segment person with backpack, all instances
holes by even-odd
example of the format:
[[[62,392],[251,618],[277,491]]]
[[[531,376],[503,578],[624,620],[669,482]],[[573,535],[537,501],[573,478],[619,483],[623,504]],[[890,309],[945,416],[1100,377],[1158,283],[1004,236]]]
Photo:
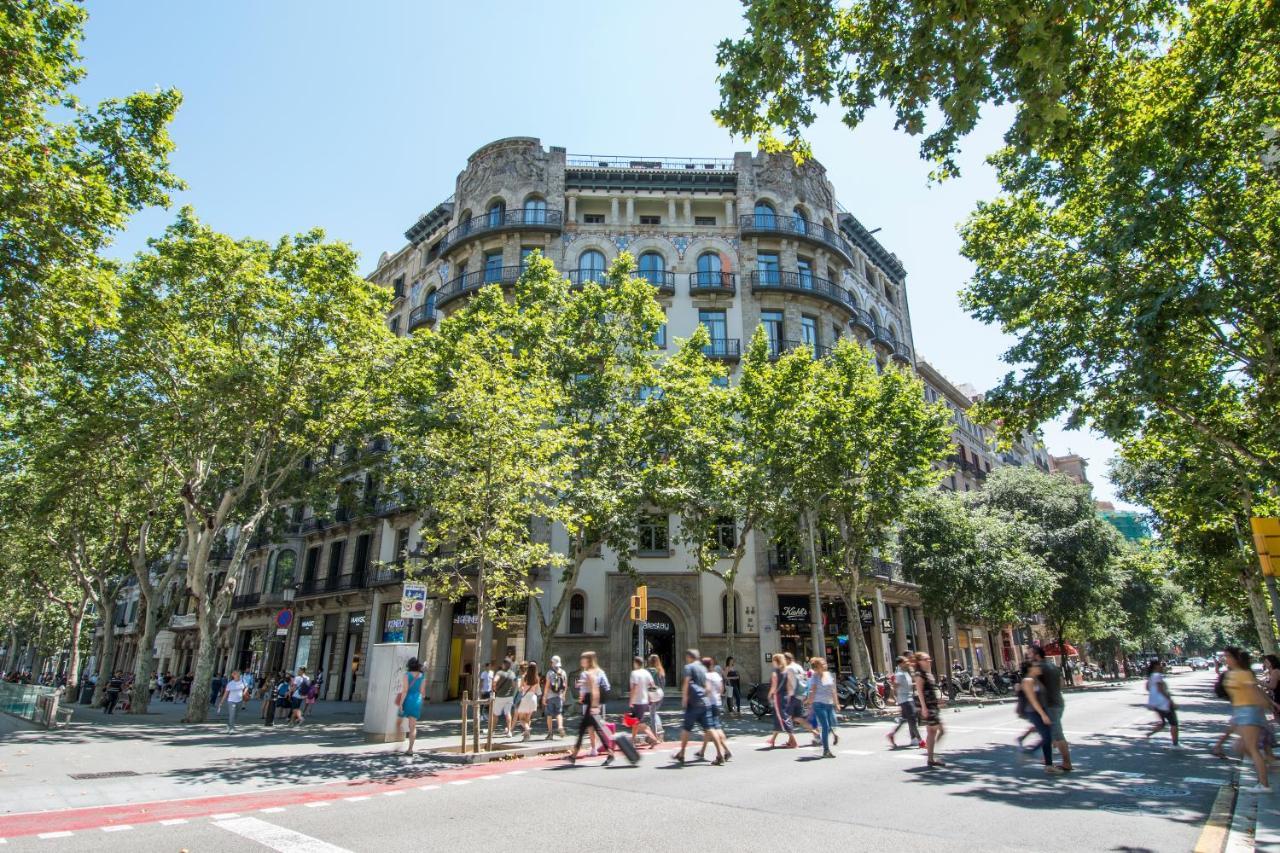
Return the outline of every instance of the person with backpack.
[[[609,693],[609,684],[604,672],[597,664],[597,654],[593,651],[584,651],[580,658],[579,699],[581,706],[581,716],[576,742],[567,760],[572,764],[576,762],[582,743],[588,731],[600,737],[607,755],[603,765],[606,766],[614,762],[613,743],[602,721],[603,709]]]
[[[806,711],[806,704],[810,674],[795,660],[792,653],[786,652],[784,656],[791,686],[790,702],[788,710],[793,722],[793,726],[797,724],[809,732],[813,738],[812,745],[817,746],[820,741],[819,733],[815,722],[811,722]]]
[[[542,698],[543,707],[548,729],[546,740],[552,740],[558,727],[560,737],[566,736],[563,713],[568,684],[568,676],[561,664],[561,658],[554,655],[551,659],[551,666],[546,673]]]
[[[311,683],[307,676],[305,667],[299,667],[296,674],[291,683],[291,691],[289,697],[292,714],[291,715],[290,726],[301,726],[303,719],[303,709],[306,696],[310,689]]]
[[[398,716],[405,721],[407,738],[406,755],[412,755],[416,738],[416,728],[421,712],[425,681],[420,662],[416,657],[411,657],[406,665],[406,671],[403,675],[395,699],[398,710]]]

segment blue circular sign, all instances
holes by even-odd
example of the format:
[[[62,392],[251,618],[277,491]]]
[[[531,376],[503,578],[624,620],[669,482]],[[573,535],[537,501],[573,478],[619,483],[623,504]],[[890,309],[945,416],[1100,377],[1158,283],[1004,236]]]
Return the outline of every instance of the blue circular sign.
[[[290,610],[282,610],[276,615],[275,622],[278,628],[288,628],[293,620],[293,612]]]

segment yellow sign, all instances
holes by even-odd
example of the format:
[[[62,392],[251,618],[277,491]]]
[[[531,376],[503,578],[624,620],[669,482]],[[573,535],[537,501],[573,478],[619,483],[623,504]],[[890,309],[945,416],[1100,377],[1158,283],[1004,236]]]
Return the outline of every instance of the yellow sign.
[[[1258,553],[1263,574],[1270,577],[1280,575],[1280,518],[1270,517],[1255,517],[1250,520],[1256,549]]]

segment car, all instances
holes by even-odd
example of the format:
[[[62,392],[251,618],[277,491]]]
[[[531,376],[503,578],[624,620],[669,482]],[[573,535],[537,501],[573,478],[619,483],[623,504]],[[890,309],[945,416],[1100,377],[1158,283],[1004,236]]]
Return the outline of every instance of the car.
[[[1192,670],[1206,670],[1210,668],[1210,663],[1206,658],[1200,657],[1191,657],[1186,660],[1186,665],[1190,666]]]

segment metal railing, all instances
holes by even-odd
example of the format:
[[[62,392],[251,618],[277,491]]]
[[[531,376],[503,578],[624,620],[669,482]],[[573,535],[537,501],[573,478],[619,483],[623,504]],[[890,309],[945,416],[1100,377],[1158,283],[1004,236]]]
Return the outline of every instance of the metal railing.
[[[730,272],[706,271],[706,272],[689,273],[689,287],[690,293],[708,292],[734,294],[736,290],[736,275]]]
[[[794,216],[771,214],[752,213],[739,216],[738,223],[740,233],[762,233],[783,234],[797,237],[835,249],[851,261],[853,257],[853,248],[847,239],[835,229]]]
[[[232,608],[237,610],[257,606],[260,602],[262,597],[262,593],[247,593],[234,596],[232,602]]]
[[[893,339],[888,329],[882,325],[878,324],[873,324],[872,337],[872,342],[882,343],[892,348]]]
[[[895,341],[892,343],[893,353],[893,357],[909,364],[911,360],[911,353],[909,347],[904,343],[900,341]]]
[[[498,267],[494,266],[468,272],[451,279],[435,293],[435,307],[439,308],[451,301],[469,293],[476,291],[489,284],[508,286],[513,285],[524,271],[524,267],[519,264]]]
[[[661,292],[670,293],[674,293],[675,289],[675,273],[670,271],[662,270],[641,270],[635,273],[635,277],[645,280]]]
[[[594,282],[602,286],[607,283],[606,273],[604,269],[584,268],[568,270],[565,274],[572,286],[580,286],[588,282]]]
[[[475,216],[460,223],[448,232],[439,245],[441,253],[452,248],[470,238],[497,231],[515,229],[523,229],[559,231],[563,228],[563,216],[561,211],[550,209],[523,209],[495,211]]]
[[[870,312],[860,308],[853,308],[853,317],[850,322],[852,326],[861,326],[869,333],[873,331],[875,325],[875,321]]]
[[[817,296],[850,310],[857,310],[857,302],[853,295],[843,287],[826,278],[814,275],[808,272],[776,270],[757,270],[750,273],[752,291],[782,291]]]
[[[703,347],[703,353],[709,358],[717,359],[734,360],[741,359],[741,344],[738,338],[723,338],[721,339],[712,339],[710,343]]]
[[[733,162],[732,158],[678,158],[654,156],[584,155],[569,155],[566,159],[566,166],[578,168],[633,169],[666,170],[690,170],[733,171]]]
[[[403,581],[405,574],[403,568],[387,566],[378,569],[371,574],[369,582],[369,586],[378,586],[399,583]]]
[[[408,315],[407,326],[407,331],[410,333],[421,327],[429,324],[434,321],[435,305],[426,303],[412,309]]]

